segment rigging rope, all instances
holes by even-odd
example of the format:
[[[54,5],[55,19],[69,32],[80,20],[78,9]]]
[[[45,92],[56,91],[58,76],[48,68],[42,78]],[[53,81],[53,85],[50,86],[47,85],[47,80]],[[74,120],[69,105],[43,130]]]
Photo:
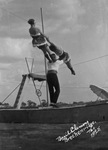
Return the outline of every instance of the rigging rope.
[[[28,21],[24,18],[20,16],[19,16],[12,12],[2,7],[0,7],[0,9],[1,9],[9,13],[18,18],[22,19],[22,20],[27,22]]]
[[[79,65],[90,62],[103,58],[108,56],[108,54],[101,56],[87,60],[74,64],[72,65],[74,66]],[[61,69],[65,68],[65,66],[61,68]]]
[[[8,97],[18,88],[21,84],[21,83],[16,86],[18,87],[14,87],[16,88],[4,99],[1,103],[2,103],[7,100]]]
[[[74,64],[72,65],[76,66],[74,65],[79,65],[85,63],[86,63],[97,60],[98,59],[100,59],[108,56],[108,54],[95,58],[81,62]]]

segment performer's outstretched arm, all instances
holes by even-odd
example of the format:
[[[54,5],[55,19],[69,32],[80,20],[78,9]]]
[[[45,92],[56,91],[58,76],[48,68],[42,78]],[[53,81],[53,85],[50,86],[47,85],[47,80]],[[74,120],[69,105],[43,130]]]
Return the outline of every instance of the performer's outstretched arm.
[[[73,68],[71,62],[71,58],[69,61],[65,62],[65,63],[70,70],[73,75],[75,75],[75,72]]]

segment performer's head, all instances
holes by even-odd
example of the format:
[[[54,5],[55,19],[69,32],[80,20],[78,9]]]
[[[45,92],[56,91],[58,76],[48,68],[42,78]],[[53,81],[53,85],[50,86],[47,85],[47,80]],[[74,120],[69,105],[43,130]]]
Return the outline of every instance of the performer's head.
[[[58,58],[56,54],[54,53],[52,53],[51,56],[53,59],[52,61],[53,63],[57,61]]]
[[[29,19],[28,22],[28,24],[33,25],[35,24],[35,20],[33,19]]]

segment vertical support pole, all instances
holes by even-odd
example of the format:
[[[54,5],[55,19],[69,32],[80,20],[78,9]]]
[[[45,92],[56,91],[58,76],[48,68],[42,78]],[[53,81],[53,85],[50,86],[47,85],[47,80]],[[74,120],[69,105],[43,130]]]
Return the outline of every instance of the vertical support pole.
[[[42,27],[42,31],[44,34],[44,29],[43,16],[42,8],[40,8],[41,14],[41,19]],[[47,104],[49,104],[48,95],[48,89],[47,78],[46,81],[46,92]],[[47,74],[47,68],[46,59],[44,55],[45,68],[45,74]]]

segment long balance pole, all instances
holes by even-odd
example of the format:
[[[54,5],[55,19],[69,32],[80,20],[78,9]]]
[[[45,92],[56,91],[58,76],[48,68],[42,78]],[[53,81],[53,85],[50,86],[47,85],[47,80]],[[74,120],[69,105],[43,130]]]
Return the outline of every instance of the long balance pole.
[[[41,14],[41,19],[42,27],[42,31],[44,34],[44,29],[43,16],[42,8],[40,8]],[[48,89],[47,78],[46,81],[46,94],[47,104],[49,104],[48,95]],[[47,65],[45,55],[44,57],[45,69],[45,74],[47,74]]]

